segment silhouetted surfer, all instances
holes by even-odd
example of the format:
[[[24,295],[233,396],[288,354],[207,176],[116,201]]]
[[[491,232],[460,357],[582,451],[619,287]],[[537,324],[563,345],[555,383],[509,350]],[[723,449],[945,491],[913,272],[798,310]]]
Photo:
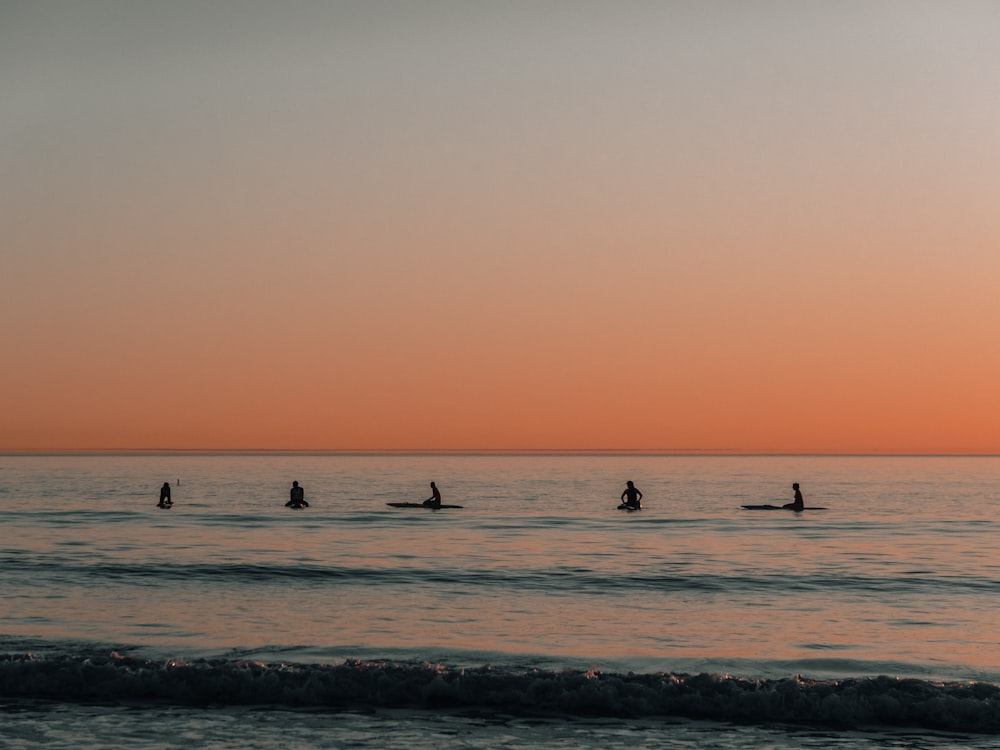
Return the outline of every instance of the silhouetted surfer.
[[[424,501],[423,505],[431,507],[440,508],[442,500],[441,499],[441,495],[434,482],[429,483],[432,490],[432,497]]]
[[[161,486],[159,502],[157,507],[162,508],[168,508],[172,506],[171,491],[170,484],[166,482]]]
[[[782,507],[786,509],[791,509],[796,511],[800,511],[804,510],[804,502],[802,494],[800,491],[798,483],[793,483],[792,487],[794,491],[794,502],[783,505]]]
[[[285,504],[286,506],[295,509],[299,509],[309,507],[308,503],[304,498],[304,489],[300,487],[297,481],[293,481],[292,487],[290,491],[290,500]]]
[[[621,495],[622,503],[625,508],[636,510],[641,509],[641,500],[643,496],[640,490],[634,486],[633,481],[627,481],[627,486],[625,490]]]

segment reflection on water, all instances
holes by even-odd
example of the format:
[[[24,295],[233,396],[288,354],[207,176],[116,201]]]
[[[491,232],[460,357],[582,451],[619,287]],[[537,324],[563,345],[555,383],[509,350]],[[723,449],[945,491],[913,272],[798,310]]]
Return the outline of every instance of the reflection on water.
[[[3,629],[8,635],[127,644],[142,648],[216,654],[238,649],[289,647],[315,654],[400,650],[538,655],[643,666],[701,662],[722,670],[744,663],[814,665],[831,654],[858,663],[899,663],[918,675],[1000,674],[995,602],[1000,586],[995,487],[1000,486],[999,459],[351,456],[145,456],[141,457],[6,457],[0,472],[5,584]],[[807,501],[830,510],[800,513],[743,511],[740,504],[787,501],[792,480],[801,482]],[[460,511],[388,508],[385,502],[422,499],[431,477]],[[644,492],[644,511],[631,515],[614,510],[627,478]],[[292,478],[304,485],[311,508],[295,513],[282,507]],[[173,484],[174,509],[154,508],[164,477]]]

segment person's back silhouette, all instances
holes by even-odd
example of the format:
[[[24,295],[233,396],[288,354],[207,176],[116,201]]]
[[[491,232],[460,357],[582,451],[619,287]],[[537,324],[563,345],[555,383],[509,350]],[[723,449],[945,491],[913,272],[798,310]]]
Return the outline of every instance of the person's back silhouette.
[[[292,487],[290,491],[290,500],[285,505],[288,507],[299,509],[298,508],[310,507],[308,503],[304,498],[304,490],[297,481],[293,481]]]

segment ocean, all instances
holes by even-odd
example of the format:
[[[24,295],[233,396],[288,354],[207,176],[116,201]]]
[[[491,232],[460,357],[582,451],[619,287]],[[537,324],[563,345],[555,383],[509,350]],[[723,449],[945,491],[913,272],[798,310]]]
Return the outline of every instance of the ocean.
[[[1000,458],[767,456],[175,454],[0,456],[0,746],[14,748],[515,748],[628,747],[709,748],[1000,748]],[[793,481],[801,484],[807,511],[745,510],[741,505],[790,503]],[[452,509],[394,508],[386,503],[425,500],[433,480]],[[616,509],[628,479],[644,493],[641,512]],[[310,507],[298,511],[284,507],[293,480],[301,484]],[[173,508],[156,507],[162,483],[171,483]]]

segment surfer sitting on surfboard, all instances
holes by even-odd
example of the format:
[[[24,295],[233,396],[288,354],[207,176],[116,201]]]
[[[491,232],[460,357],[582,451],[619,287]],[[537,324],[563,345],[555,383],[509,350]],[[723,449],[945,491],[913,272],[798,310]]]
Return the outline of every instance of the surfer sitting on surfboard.
[[[172,506],[171,491],[169,483],[165,482],[161,488],[158,506],[160,508],[168,508]]]
[[[297,481],[293,481],[293,485],[290,491],[290,499],[285,505],[288,507],[295,509],[299,509],[309,507],[308,503],[304,498],[304,489],[300,487]]]
[[[623,504],[626,508],[637,510],[641,508],[642,493],[634,485],[632,481],[627,481],[627,486],[621,497]]]
[[[782,506],[783,508],[798,511],[804,510],[804,502],[802,494],[800,491],[798,483],[793,483],[792,487],[794,491],[794,500],[792,503],[788,503]]]
[[[429,483],[432,490],[432,497],[427,499],[423,503],[424,506],[435,507],[441,507],[441,495],[434,482]]]

